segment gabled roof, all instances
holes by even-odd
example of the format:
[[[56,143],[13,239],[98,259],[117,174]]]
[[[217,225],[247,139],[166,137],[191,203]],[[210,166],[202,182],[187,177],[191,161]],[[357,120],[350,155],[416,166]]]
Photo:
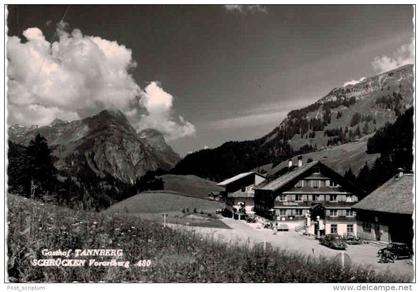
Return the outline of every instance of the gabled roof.
[[[288,172],[274,180],[256,189],[264,190],[275,191],[279,189],[304,173],[309,170],[316,165],[321,163],[318,161],[313,161],[305,164],[301,167],[296,168],[289,172]]]
[[[354,209],[401,214],[407,214],[412,215],[414,207],[413,200],[413,183],[414,179],[412,174],[405,174],[401,177],[393,177],[381,186],[359,202],[353,206]]]
[[[223,181],[217,184],[219,186],[225,186],[233,182],[241,179],[250,175],[257,175],[264,178],[263,176],[257,173],[253,172],[244,172],[246,173],[241,173],[237,175]]]
[[[326,165],[318,161],[314,161],[304,164],[300,167],[294,168],[270,182],[266,182],[259,185],[260,186],[253,189],[258,190],[277,192],[281,189],[284,189],[295,183],[300,177],[310,173],[311,169],[315,167],[319,167],[319,168],[324,175],[333,179],[338,183],[345,189],[350,191],[354,194],[358,196],[363,194],[366,192],[361,189],[353,183],[347,180],[341,175]]]
[[[254,196],[254,192],[241,192],[240,190],[232,193],[227,194],[227,197],[230,198],[253,198]]]
[[[261,174],[268,173],[273,167],[273,163],[267,163],[269,164],[262,165],[257,167],[252,170],[257,173],[263,173]]]

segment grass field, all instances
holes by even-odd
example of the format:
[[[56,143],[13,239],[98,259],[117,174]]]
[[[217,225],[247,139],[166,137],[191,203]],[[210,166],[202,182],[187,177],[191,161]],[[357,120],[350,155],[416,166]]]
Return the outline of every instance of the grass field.
[[[218,192],[224,189],[218,186],[217,187],[217,183],[194,175],[177,175],[168,174],[160,176],[164,183],[164,190],[169,190],[185,194],[196,197],[203,198],[207,198],[210,192]]]
[[[348,143],[342,145],[331,147],[327,149],[308,153],[301,155],[304,162],[309,158],[320,161],[331,167],[336,171],[343,175],[350,168],[352,169],[353,173],[357,175],[366,162],[371,167],[375,161],[379,156],[379,154],[366,154],[367,144],[367,138],[365,137],[359,141]],[[287,167],[288,159],[273,168],[269,173],[275,172],[282,168]],[[292,159],[296,164],[297,156],[292,158]]]
[[[252,247],[244,245],[222,243],[187,230],[176,230],[132,216],[99,213],[73,210],[37,202],[18,196],[8,195],[8,237],[7,241],[8,255],[8,281],[13,282],[159,282],[407,282],[412,281],[407,277],[398,277],[388,273],[377,273],[373,270],[354,266],[341,269],[338,264],[322,257],[314,258],[294,252],[269,248],[264,250],[259,246]],[[123,256],[119,259],[131,262],[128,268],[86,266],[82,267],[33,267],[30,262],[36,258],[42,258],[41,249],[62,250],[81,248],[117,248],[123,250]],[[138,261],[151,259],[151,266],[144,268],[135,265]],[[97,261],[103,259],[96,256]]]
[[[175,211],[180,212],[184,209],[188,208],[191,211],[196,208],[199,213],[201,210],[205,211],[214,212],[225,205],[221,202],[202,199],[183,195],[179,193],[166,191],[147,191],[149,192],[144,192],[119,202],[107,209],[107,212],[115,212],[142,213],[154,213],[171,212]]]
[[[197,227],[218,228],[227,229],[231,228],[228,226],[213,213],[204,213],[204,214],[189,212],[191,213],[186,214],[179,212],[167,212],[166,223]],[[156,222],[163,223],[163,217],[161,213],[142,213],[138,214],[127,214],[133,216],[139,217],[139,218]]]
[[[108,213],[118,213],[131,215],[150,220],[161,222],[163,221],[162,213],[168,214],[167,219],[168,223],[205,227],[228,228],[224,223],[220,221],[216,215],[216,210],[224,207],[224,203],[184,195],[179,193],[168,191],[151,191],[144,192],[117,203],[103,212]]]

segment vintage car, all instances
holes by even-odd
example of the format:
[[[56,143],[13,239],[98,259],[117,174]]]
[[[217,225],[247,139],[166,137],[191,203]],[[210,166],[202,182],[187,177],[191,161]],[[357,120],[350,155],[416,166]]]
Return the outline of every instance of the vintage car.
[[[384,248],[378,250],[378,255],[380,258],[382,254],[386,253],[395,260],[397,259],[404,258],[411,258],[413,254],[411,250],[408,246],[407,244],[403,243],[395,242],[391,242],[393,243],[390,243]]]
[[[289,231],[289,226],[286,224],[280,223],[276,225],[276,230],[279,231]]]
[[[345,250],[347,245],[341,236],[337,234],[328,234],[321,238],[320,237],[320,242],[321,244],[334,249],[338,249]]]
[[[350,233],[346,234],[343,238],[346,243],[346,244],[350,245],[354,245],[361,244],[362,242],[359,237],[355,236],[353,233]]]
[[[256,217],[252,216],[247,216],[246,221],[249,223],[256,223],[257,221]]]

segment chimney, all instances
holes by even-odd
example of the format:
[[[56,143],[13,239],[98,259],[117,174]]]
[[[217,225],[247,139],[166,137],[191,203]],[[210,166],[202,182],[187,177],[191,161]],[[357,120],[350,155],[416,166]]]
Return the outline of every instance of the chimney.
[[[397,169],[398,173],[397,177],[398,175],[398,178],[400,178],[404,175],[403,170],[403,168],[399,168]]]
[[[293,163],[292,159],[289,159],[288,164],[288,168],[290,169],[291,167],[292,169]]]
[[[302,157],[300,154],[298,157],[298,167],[302,167]]]

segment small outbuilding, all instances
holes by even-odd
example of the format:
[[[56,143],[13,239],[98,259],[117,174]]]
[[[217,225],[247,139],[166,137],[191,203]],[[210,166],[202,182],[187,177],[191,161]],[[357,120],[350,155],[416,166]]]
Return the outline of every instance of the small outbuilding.
[[[412,217],[414,208],[413,197],[413,174],[403,173],[401,170],[397,175],[389,180],[352,207],[357,211],[357,233],[362,239],[375,241],[396,242],[403,242],[411,245],[413,240],[413,222]]]
[[[225,180],[216,185],[223,187],[224,191],[222,192],[222,196],[225,201],[228,208],[234,207],[237,210],[242,210],[248,213],[252,212],[254,205],[254,187],[259,185],[265,181],[265,177],[255,172],[245,172]]]

